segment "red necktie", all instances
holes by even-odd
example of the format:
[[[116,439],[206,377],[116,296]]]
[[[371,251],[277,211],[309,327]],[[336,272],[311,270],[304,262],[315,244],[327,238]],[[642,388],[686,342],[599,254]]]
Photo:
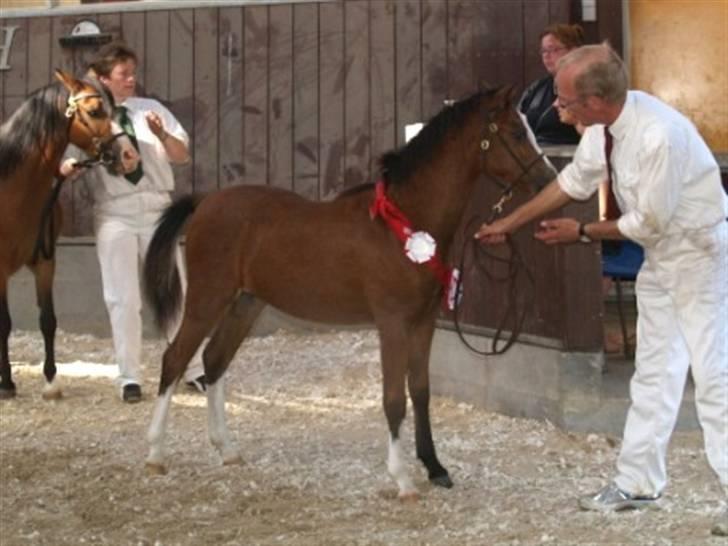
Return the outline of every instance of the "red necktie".
[[[606,220],[613,220],[618,218],[621,214],[612,186],[612,178],[611,155],[613,144],[613,138],[609,130],[608,126],[604,126],[605,147],[605,151],[607,170],[607,192],[606,215]]]

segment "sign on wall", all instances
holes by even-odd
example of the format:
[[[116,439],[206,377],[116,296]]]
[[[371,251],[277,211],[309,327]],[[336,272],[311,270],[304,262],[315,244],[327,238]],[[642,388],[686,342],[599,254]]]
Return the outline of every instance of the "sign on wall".
[[[9,56],[15,33],[19,26],[6,26],[4,27],[0,27],[0,70],[8,70],[12,67],[8,63]]]

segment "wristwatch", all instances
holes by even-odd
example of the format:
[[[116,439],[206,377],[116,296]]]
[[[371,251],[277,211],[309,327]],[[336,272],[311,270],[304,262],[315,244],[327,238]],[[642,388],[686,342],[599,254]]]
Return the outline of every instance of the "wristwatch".
[[[593,241],[591,237],[585,232],[585,224],[581,223],[580,222],[578,230],[579,240],[579,241],[583,243],[592,243]]]

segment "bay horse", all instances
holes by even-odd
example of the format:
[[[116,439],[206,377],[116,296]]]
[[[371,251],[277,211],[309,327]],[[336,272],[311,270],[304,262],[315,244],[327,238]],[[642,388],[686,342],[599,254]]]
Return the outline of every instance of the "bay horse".
[[[40,309],[40,328],[44,337],[45,357],[43,371],[46,381],[43,393],[44,398],[58,398],[62,394],[54,380],[56,373],[54,350],[56,319],[53,305],[52,286],[55,268],[53,249],[60,232],[62,219],[60,205],[50,201],[54,176],[58,174],[59,165],[68,144],[72,143],[87,153],[91,159],[85,164],[104,163],[111,172],[120,173],[135,168],[139,157],[132,144],[113,120],[113,98],[95,82],[76,79],[68,73],[58,70],[54,73],[58,81],[33,92],[0,127],[0,400],[15,397],[16,388],[12,378],[8,346],[11,323],[7,298],[7,286],[10,277],[24,265],[30,268],[35,278],[37,302]]]
[[[225,424],[223,376],[235,353],[266,303],[298,318],[333,324],[374,324],[379,332],[383,386],[383,406],[389,430],[387,469],[396,482],[400,499],[417,498],[417,491],[403,461],[399,436],[406,409],[406,386],[409,391],[415,419],[416,454],[426,468],[430,481],[439,486],[452,487],[451,478],[436,456],[429,419],[429,356],[437,313],[444,289],[433,269],[406,256],[401,239],[379,218],[371,217],[372,203],[384,196],[417,230],[426,231],[440,256],[447,256],[454,236],[481,173],[508,181],[511,188],[530,184],[535,187],[553,179],[556,173],[546,159],[534,146],[529,130],[513,107],[512,88],[483,91],[443,109],[406,146],[381,157],[382,183],[350,189],[329,202],[312,202],[292,192],[265,186],[235,186],[204,196],[185,196],[166,209],[148,250],[144,272],[145,292],[160,327],[164,329],[177,317],[183,296],[173,254],[179,237],[185,228],[188,287],[180,329],[164,354],[157,400],[147,437],[151,447],[145,464],[150,473],[166,473],[163,446],[172,392],[193,355],[206,337],[211,336],[203,354],[207,388],[209,438],[225,464],[241,460]]]

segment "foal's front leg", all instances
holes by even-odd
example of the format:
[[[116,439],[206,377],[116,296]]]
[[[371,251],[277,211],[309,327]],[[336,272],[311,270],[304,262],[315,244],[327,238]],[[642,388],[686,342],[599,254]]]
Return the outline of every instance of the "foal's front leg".
[[[379,325],[383,382],[383,405],[390,431],[387,466],[389,472],[396,482],[399,488],[398,497],[402,500],[417,500],[418,492],[407,471],[402,451],[400,436],[400,429],[406,413],[405,378],[407,363],[407,341],[403,324],[391,325]]]
[[[453,484],[446,469],[440,463],[437,457],[431,431],[429,408],[430,397],[429,364],[431,344],[435,326],[435,312],[431,316],[425,317],[420,323],[412,325],[409,336],[408,390],[412,401],[415,424],[415,434],[417,455],[427,469],[429,480],[435,485],[451,488]]]
[[[12,380],[8,346],[8,341],[11,329],[11,320],[8,308],[6,295],[7,279],[0,277],[0,399],[8,399],[14,397],[16,393],[16,387]]]
[[[35,276],[37,302],[40,312],[39,326],[44,339],[45,353],[45,358],[43,370],[46,381],[42,395],[45,400],[61,399],[62,391],[55,380],[57,372],[55,358],[55,338],[57,322],[54,310],[52,286],[55,270],[55,260],[42,260],[32,268]]]

